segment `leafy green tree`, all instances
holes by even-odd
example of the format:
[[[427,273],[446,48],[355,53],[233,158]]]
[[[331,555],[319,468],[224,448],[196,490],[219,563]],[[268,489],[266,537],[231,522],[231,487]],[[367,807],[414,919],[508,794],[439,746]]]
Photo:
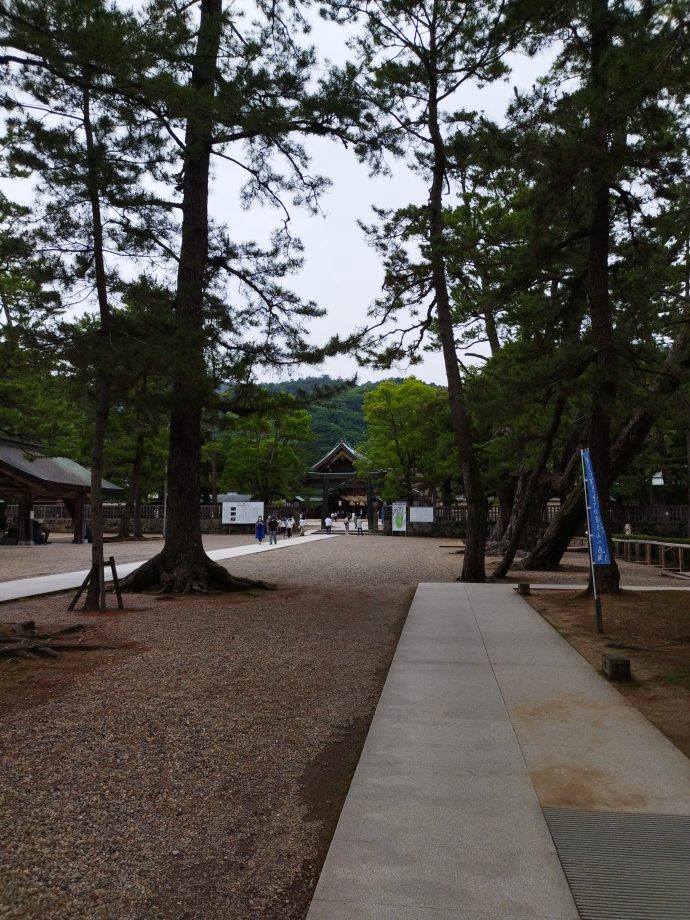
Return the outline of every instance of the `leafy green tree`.
[[[685,220],[674,201],[685,183],[685,144],[671,141],[684,135],[685,107],[677,104],[684,94],[685,74],[681,49],[687,41],[685,24],[673,4],[637,5],[596,2],[566,5],[560,10],[563,47],[551,73],[531,95],[517,100],[513,109],[524,149],[531,156],[531,185],[543,204],[534,211],[541,219],[541,231],[532,237],[541,241],[540,254],[553,254],[570,273],[563,292],[570,291],[571,341],[581,343],[581,351],[588,355],[580,381],[589,398],[573,448],[578,457],[580,446],[590,445],[607,528],[610,487],[614,466],[621,472],[616,427],[624,424],[631,391],[624,378],[632,372],[640,388],[634,398],[646,402],[644,378],[652,360],[659,372],[668,350],[655,348],[655,336],[674,335],[686,310],[679,297],[679,256],[686,234]],[[576,518],[575,503],[582,521],[584,510],[580,486],[579,497],[564,502],[564,514],[525,563],[538,568],[555,566],[568,544]],[[616,590],[619,582],[616,564],[600,568],[601,590]],[[658,68],[659,60],[674,61],[668,68]],[[576,471],[578,463],[567,461],[567,467]],[[668,222],[675,211],[675,226]]]
[[[289,495],[299,490],[305,469],[298,445],[310,438],[311,432],[309,415],[306,410],[294,410],[286,413],[274,413],[270,415],[256,415],[236,420],[229,437],[223,439],[222,448],[224,455],[223,486],[237,491],[247,491],[266,504]]]
[[[416,499],[416,492],[421,489],[431,489],[452,479],[457,467],[454,460],[447,396],[442,389],[429,385],[411,377],[398,384],[391,382],[382,382],[364,396],[364,413],[369,437],[358,446],[365,458],[356,465],[363,474],[371,470],[387,470],[382,493],[387,500],[404,497],[410,502]]]
[[[48,426],[54,426],[55,418],[63,416],[51,391],[56,365],[51,354],[43,346],[43,330],[51,328],[61,309],[61,301],[55,286],[54,267],[49,259],[36,252],[35,240],[24,224],[30,209],[16,205],[0,194],[0,430],[19,438],[42,439]]]
[[[305,446],[305,464],[311,466],[323,457],[342,439],[353,447],[366,437],[366,426],[363,410],[364,397],[378,385],[370,382],[357,385],[352,381],[330,378],[327,374],[320,377],[301,378],[294,381],[266,385],[266,390],[292,393],[298,406],[306,408],[310,415],[313,437]]]
[[[141,197],[139,215],[102,224],[126,233],[137,256],[156,244],[175,277],[174,316],[178,343],[171,353],[172,386],[166,543],[162,552],[129,581],[133,588],[154,583],[171,590],[205,589],[211,582],[230,588],[246,585],[206,558],[201,541],[199,505],[201,458],[201,416],[204,405],[212,399],[219,379],[208,370],[211,348],[224,349],[226,358],[221,378],[239,381],[249,378],[256,363],[271,361],[275,366],[319,361],[328,350],[314,351],[307,345],[305,321],[321,312],[284,288],[280,280],[300,264],[300,246],[287,231],[287,213],[281,195],[313,208],[327,181],[308,172],[306,152],[296,139],[301,134],[345,137],[360,115],[351,69],[327,71],[313,82],[314,52],[297,46],[300,33],[307,29],[296,10],[273,5],[258,8],[251,20],[220,0],[201,0],[197,11],[170,0],[156,0],[136,15],[122,13],[98,0],[15,0],[2,6],[6,48],[19,49],[4,60],[20,74],[40,74],[44,56],[55,62],[46,73],[67,83],[67,94],[81,92],[84,105],[100,103],[111,118],[111,133],[95,134],[93,147],[85,159],[94,181],[104,178],[108,164],[116,171],[124,168],[121,156],[103,157],[109,146],[136,136],[132,124],[158,138],[154,160],[140,152],[138,163],[153,179],[152,192]],[[209,179],[212,155],[243,170],[248,180],[242,196],[244,205],[259,201],[284,209],[285,227],[266,249],[234,243],[225,228],[211,226],[208,214]],[[84,262],[93,269],[101,313],[104,303],[102,272],[86,250]],[[99,370],[102,394],[107,391],[105,371]],[[280,158],[287,168],[281,173],[275,166]],[[109,184],[101,183],[98,189],[104,196]],[[89,203],[95,204],[93,183]]]

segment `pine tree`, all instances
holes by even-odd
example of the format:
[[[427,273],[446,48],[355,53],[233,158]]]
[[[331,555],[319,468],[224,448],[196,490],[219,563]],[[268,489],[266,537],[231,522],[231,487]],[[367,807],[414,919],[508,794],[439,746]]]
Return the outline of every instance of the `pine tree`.
[[[156,134],[132,120],[121,87],[129,84],[140,47],[136,20],[99,0],[60,0],[46,4],[28,0],[16,0],[0,9],[4,33],[6,89],[4,103],[11,113],[8,119],[10,162],[37,174],[40,209],[31,216],[40,226],[39,238],[47,251],[59,253],[63,285],[74,299],[92,299],[98,316],[98,327],[90,348],[97,351],[93,358],[91,482],[92,577],[84,608],[105,610],[103,558],[102,482],[104,469],[104,449],[111,402],[112,370],[117,357],[112,352],[113,291],[120,268],[108,252],[125,253],[133,240],[128,227],[142,220],[152,196],[144,192],[140,181],[160,152]]]
[[[507,72],[502,59],[517,38],[520,28],[507,20],[503,4],[490,2],[457,4],[448,0],[426,0],[420,2],[334,3],[335,15],[362,21],[366,33],[358,44],[360,58],[371,73],[370,92],[379,105],[382,143],[408,153],[417,170],[429,183],[429,199],[425,205],[414,204],[395,215],[380,214],[385,226],[372,234],[386,262],[386,291],[373,310],[380,327],[403,326],[402,338],[385,348],[383,342],[386,333],[371,345],[386,364],[406,355],[414,358],[428,333],[435,335],[444,360],[456,453],[463,480],[468,510],[468,529],[461,581],[480,582],[485,580],[484,556],[487,528],[487,505],[458,352],[448,265],[447,220],[443,199],[451,172],[449,123],[468,121],[468,113],[460,111],[453,115],[450,108],[468,81],[490,82]],[[411,260],[409,245],[413,241],[419,248],[421,259]],[[403,313],[411,314],[411,320],[398,320]]]

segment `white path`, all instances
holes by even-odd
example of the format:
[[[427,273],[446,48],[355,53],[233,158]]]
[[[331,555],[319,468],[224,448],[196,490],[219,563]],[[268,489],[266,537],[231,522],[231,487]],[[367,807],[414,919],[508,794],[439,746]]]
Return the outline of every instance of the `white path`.
[[[89,569],[20,579],[0,583],[0,602],[69,590],[80,586],[88,575]],[[266,552],[285,551],[291,548],[327,539],[333,539],[334,535],[314,534],[288,540],[281,540],[275,545],[269,545],[267,541],[260,545],[256,543],[247,545],[229,547],[206,551],[207,555],[215,561]],[[118,578],[123,578],[147,560],[143,559],[138,561],[117,565]],[[106,565],[106,581],[112,581],[110,570]],[[156,552],[161,548],[162,544],[156,548]]]

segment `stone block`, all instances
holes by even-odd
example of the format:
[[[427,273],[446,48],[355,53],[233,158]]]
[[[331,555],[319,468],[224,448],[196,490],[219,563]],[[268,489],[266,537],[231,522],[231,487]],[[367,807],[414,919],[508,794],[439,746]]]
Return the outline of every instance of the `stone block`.
[[[604,653],[602,656],[602,669],[604,674],[610,681],[623,682],[627,682],[631,680],[631,674],[630,659],[620,654]]]

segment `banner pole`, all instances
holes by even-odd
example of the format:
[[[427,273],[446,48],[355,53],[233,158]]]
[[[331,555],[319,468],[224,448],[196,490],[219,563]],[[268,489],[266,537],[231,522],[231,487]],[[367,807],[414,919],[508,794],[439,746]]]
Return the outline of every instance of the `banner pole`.
[[[603,620],[601,602],[597,587],[597,583],[592,542],[593,536],[590,515],[588,480],[584,458],[584,449],[581,452],[581,458],[583,474],[583,485],[586,509],[587,528],[588,540],[587,539],[592,578],[595,608],[595,616],[597,633],[603,633]]]

